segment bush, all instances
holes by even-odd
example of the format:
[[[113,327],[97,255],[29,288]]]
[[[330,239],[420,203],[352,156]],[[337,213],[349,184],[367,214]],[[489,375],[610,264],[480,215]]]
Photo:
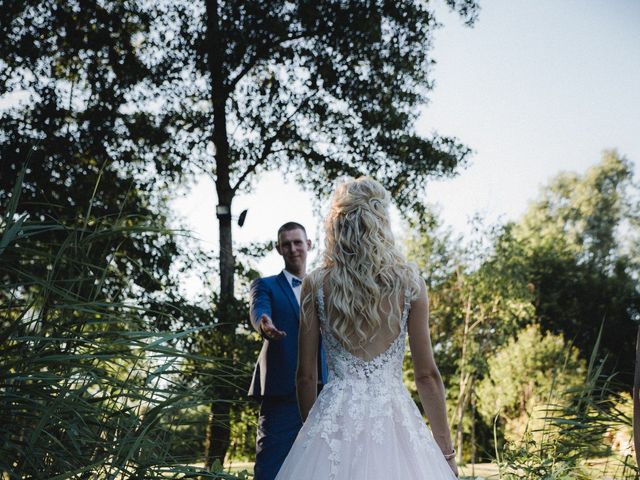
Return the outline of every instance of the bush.
[[[578,349],[566,344],[562,335],[542,334],[538,325],[530,325],[521,331],[515,339],[511,339],[488,360],[488,375],[481,380],[477,388],[478,410],[487,423],[492,423],[496,414],[504,425],[504,435],[507,440],[514,440],[522,438],[526,430],[530,432],[540,427],[542,414],[550,400],[549,396],[551,392],[560,392],[580,384],[583,380],[586,367],[584,360],[580,359]]]

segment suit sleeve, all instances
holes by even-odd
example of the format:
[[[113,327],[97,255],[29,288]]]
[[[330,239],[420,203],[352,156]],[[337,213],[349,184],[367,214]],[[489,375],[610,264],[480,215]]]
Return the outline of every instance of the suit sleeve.
[[[258,333],[262,334],[259,328],[260,317],[264,314],[268,315],[271,319],[272,316],[271,307],[271,297],[267,286],[262,278],[259,278],[252,283],[250,293],[250,317],[251,323]]]

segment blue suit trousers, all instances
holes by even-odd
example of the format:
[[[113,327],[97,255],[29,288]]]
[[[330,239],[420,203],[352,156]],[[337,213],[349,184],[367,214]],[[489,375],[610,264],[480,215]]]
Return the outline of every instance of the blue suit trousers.
[[[264,397],[261,403],[260,412],[258,423],[256,449],[256,460],[254,470],[254,480],[273,480],[276,476],[286,457],[302,425],[295,394],[284,397]]]

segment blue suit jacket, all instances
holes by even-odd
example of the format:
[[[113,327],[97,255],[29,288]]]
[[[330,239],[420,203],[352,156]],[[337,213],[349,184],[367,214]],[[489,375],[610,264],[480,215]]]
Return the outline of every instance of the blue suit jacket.
[[[272,320],[276,328],[284,331],[288,334],[281,339],[272,341],[265,338],[256,364],[249,392],[250,396],[260,398],[266,396],[289,396],[295,393],[295,379],[297,366],[299,323],[300,309],[294,293],[285,275],[283,272],[277,275],[258,279],[251,285],[251,303],[250,308],[251,324],[259,331],[259,322],[262,314],[267,314]],[[320,340],[318,360],[319,379],[322,384],[326,383],[327,375],[326,356]]]

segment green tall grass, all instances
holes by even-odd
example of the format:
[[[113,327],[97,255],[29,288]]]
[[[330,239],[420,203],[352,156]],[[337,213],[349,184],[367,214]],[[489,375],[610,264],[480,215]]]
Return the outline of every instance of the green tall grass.
[[[631,399],[625,398],[623,385],[616,384],[616,374],[606,374],[604,368],[606,358],[599,358],[599,345],[602,334],[602,328],[591,355],[584,381],[580,386],[563,391],[550,391],[548,403],[542,410],[543,427],[527,432],[520,441],[507,443],[497,455],[501,478],[507,479],[548,480],[637,479],[640,472],[631,456],[617,456],[606,438],[608,432],[619,427],[630,429],[632,420],[628,413],[620,407]]]
[[[169,314],[138,303],[131,277],[135,272],[118,269],[115,260],[125,242],[160,233],[162,229],[146,219],[123,213],[113,218],[93,218],[88,205],[86,220],[76,225],[64,225],[54,219],[34,220],[20,213],[19,200],[22,181],[18,177],[8,205],[4,206],[0,228],[0,444],[0,475],[12,479],[99,479],[242,478],[222,472],[219,466],[210,472],[193,466],[201,451],[181,455],[174,442],[178,433],[188,425],[189,413],[211,400],[208,390],[195,381],[184,380],[183,368],[201,365],[210,377],[209,386],[235,381],[237,372],[233,366],[216,359],[186,354],[180,346],[183,339],[194,333],[195,329],[176,332],[162,331],[154,325],[172,323]]]

